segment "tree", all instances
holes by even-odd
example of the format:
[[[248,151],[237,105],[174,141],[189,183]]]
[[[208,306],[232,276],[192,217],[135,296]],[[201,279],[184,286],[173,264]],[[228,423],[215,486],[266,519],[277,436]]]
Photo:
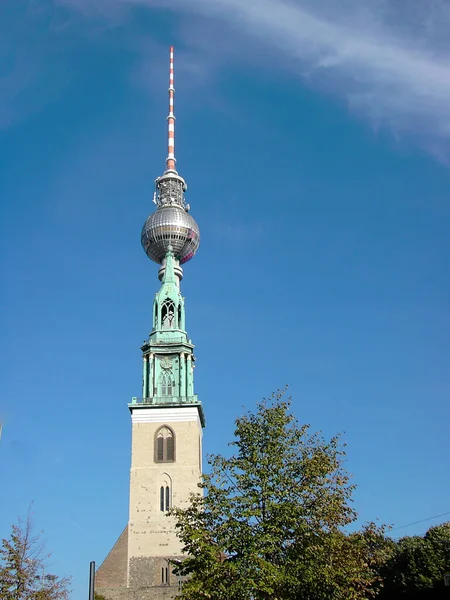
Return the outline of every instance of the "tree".
[[[385,581],[381,599],[401,598],[405,600],[442,598],[449,597],[448,588],[444,588],[444,574],[450,572],[450,522],[430,528],[424,536],[407,536],[402,538],[395,543],[394,552],[381,571]]]
[[[0,548],[0,600],[67,600],[69,596],[68,587],[70,583],[70,578],[61,578],[55,575],[47,573],[46,562],[50,555],[44,553],[44,545],[39,534],[34,534],[30,514],[25,522],[20,520],[12,526],[12,531],[9,539],[3,539]]]
[[[327,441],[318,433],[309,434],[309,426],[299,424],[290,412],[290,401],[283,400],[283,392],[278,392],[269,400],[258,404],[255,413],[250,412],[236,420],[235,439],[231,444],[236,452],[229,458],[219,455],[208,457],[212,472],[203,476],[200,486],[203,494],[192,495],[190,506],[171,510],[176,520],[176,527],[187,558],[175,566],[175,573],[186,578],[180,597],[186,599],[210,598],[216,600],[346,599],[355,600],[375,595],[379,578],[375,568],[385,558],[386,546],[383,529],[370,524],[358,532],[346,536],[343,529],[357,518],[351,503],[351,496],[354,488],[344,467],[345,451],[338,435]]]

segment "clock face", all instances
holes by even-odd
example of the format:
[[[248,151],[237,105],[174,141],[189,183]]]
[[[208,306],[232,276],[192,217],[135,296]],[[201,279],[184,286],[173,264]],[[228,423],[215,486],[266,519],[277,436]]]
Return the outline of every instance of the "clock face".
[[[172,360],[168,357],[164,357],[161,361],[160,363],[162,368],[166,370],[170,370],[172,367]]]

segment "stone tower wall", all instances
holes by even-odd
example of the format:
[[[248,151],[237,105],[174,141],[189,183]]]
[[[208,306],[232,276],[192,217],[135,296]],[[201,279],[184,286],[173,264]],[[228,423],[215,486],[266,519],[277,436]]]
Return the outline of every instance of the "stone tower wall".
[[[195,492],[201,475],[201,446],[202,430],[196,407],[158,409],[149,408],[133,411],[132,440],[132,462],[130,474],[130,506],[128,548],[128,556],[130,563],[130,578],[132,559],[140,557],[164,557],[181,555],[181,546],[175,532],[173,519],[160,509],[160,487],[170,485],[171,505],[181,507],[188,505],[190,493]],[[167,426],[173,431],[175,438],[175,460],[171,462],[155,462],[155,435],[161,426]]]

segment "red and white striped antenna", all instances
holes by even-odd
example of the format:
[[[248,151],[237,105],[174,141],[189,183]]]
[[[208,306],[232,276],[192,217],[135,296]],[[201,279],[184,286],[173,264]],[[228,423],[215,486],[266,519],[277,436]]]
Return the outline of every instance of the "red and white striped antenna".
[[[176,171],[175,146],[175,126],[174,103],[174,94],[175,90],[174,85],[174,47],[170,45],[169,79],[169,113],[167,118],[168,122],[168,155],[166,161],[167,170]]]

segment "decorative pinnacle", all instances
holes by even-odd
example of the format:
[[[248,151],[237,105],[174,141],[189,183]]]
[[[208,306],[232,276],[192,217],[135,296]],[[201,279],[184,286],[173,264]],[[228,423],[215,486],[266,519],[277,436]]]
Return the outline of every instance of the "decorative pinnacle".
[[[176,164],[175,153],[175,127],[174,104],[174,94],[175,90],[174,85],[174,47],[170,45],[169,74],[169,113],[167,118],[168,122],[168,155],[166,161],[167,170],[176,171],[175,162]]]

